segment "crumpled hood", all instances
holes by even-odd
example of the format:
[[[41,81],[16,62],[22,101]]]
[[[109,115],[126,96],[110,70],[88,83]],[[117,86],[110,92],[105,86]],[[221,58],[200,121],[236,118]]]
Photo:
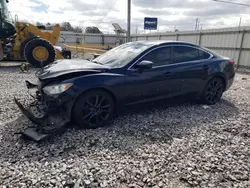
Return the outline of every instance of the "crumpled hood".
[[[48,79],[53,78],[64,75],[72,73],[87,72],[92,72],[96,73],[100,72],[107,71],[109,68],[103,65],[97,64],[87,60],[77,59],[73,59],[75,60],[59,60],[49,65],[38,71],[36,75],[38,76],[40,80]]]

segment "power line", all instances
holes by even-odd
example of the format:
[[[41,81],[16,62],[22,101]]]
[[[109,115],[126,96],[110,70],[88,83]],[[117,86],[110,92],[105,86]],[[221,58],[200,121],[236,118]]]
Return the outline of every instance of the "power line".
[[[94,10],[96,10],[98,2],[100,1],[98,0],[96,0],[96,2],[94,6],[95,7]],[[88,21],[91,22],[94,17],[93,17]]]
[[[249,6],[250,8],[250,4],[238,3],[229,1],[221,0],[214,0],[212,1],[218,2],[230,4],[232,4],[244,6]]]
[[[95,9],[97,5],[99,1],[99,0],[97,0],[95,4]]]
[[[99,2],[99,0],[96,0],[95,4],[94,5],[94,9],[95,11]],[[87,22],[88,23],[93,22],[93,20],[94,16],[90,18]],[[80,27],[83,29],[84,28],[83,24],[84,26],[83,21],[80,22]]]
[[[113,1],[111,6],[106,14],[107,15],[104,15],[100,22],[97,24],[97,27],[99,27],[100,23],[106,23],[102,21],[108,16],[108,14],[113,7],[115,7],[116,4],[118,0],[115,0]],[[112,5],[113,5],[113,6],[112,7]]]
[[[108,15],[108,14],[113,7],[115,7],[116,4],[118,0],[114,0],[112,3],[113,6],[110,7],[106,15],[105,14],[101,20],[103,21],[105,17],[106,18]]]

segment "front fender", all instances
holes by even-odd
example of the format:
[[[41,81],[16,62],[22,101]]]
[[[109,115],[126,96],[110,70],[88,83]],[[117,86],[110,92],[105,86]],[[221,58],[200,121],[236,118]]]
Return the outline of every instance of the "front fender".
[[[97,87],[100,86],[111,88],[118,86],[124,85],[125,79],[124,75],[120,74],[108,73],[96,73],[98,74],[93,74],[82,76],[84,77],[79,77],[73,80],[74,85],[79,88],[86,88],[88,89],[97,86]]]
[[[99,73],[95,74],[92,74],[79,77],[68,80],[67,81],[67,82],[71,82],[73,83],[73,87],[71,90],[72,94],[74,91],[74,97],[77,98],[83,93],[91,89],[104,89],[112,93],[118,102],[119,101],[123,101],[121,100],[125,97],[124,86],[125,81],[125,77],[123,74],[107,73]]]

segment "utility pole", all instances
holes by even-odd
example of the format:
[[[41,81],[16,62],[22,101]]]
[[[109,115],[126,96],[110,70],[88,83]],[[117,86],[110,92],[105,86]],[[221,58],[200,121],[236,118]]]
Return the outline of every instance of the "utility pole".
[[[130,32],[131,28],[131,0],[128,0],[128,7],[127,22],[127,42],[130,42],[131,40]]]
[[[240,17],[239,24],[239,31],[241,26],[242,17]]]
[[[196,18],[195,30],[197,30],[198,22],[198,18]]]
[[[198,18],[197,29],[198,31],[200,27],[200,20]]]

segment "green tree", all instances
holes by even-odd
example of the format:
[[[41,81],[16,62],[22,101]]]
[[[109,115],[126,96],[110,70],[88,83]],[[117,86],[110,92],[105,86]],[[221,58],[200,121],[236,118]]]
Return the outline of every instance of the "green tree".
[[[85,33],[94,33],[101,34],[103,33],[99,30],[100,29],[94,26],[90,26],[92,27],[88,27],[85,29]]]
[[[82,33],[82,30],[79,26],[75,26],[75,27],[70,24],[72,23],[66,22],[62,22],[61,25],[61,31],[72,31],[78,33]]]
[[[61,25],[61,31],[73,31],[73,28],[69,22],[63,22]]]
[[[36,21],[36,26],[41,26],[45,24],[38,22],[37,23]]]
[[[73,27],[73,31],[77,33],[82,33],[82,28],[81,28],[77,26],[75,27]]]

